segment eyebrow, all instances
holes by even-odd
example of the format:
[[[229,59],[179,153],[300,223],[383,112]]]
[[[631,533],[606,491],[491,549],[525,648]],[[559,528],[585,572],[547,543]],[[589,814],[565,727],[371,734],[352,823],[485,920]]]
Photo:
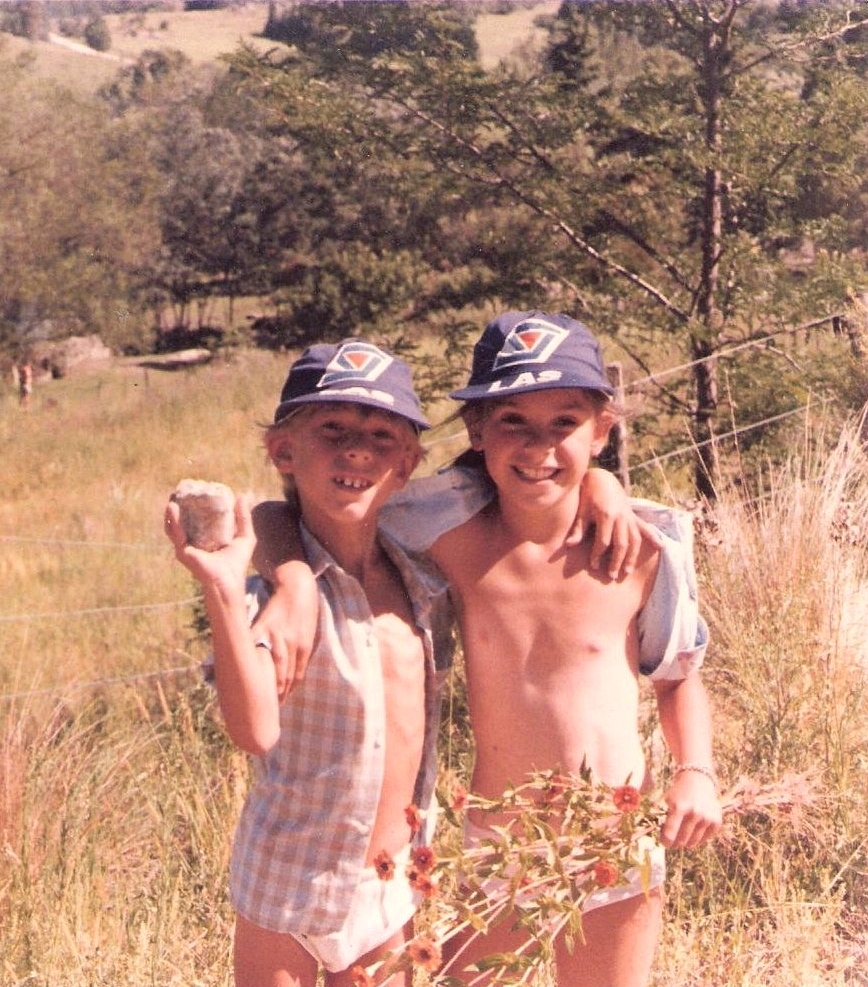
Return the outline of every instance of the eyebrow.
[[[586,397],[583,398],[577,395],[576,397],[571,397],[567,399],[562,403],[547,409],[556,412],[574,409],[582,410],[592,403],[590,399]],[[499,401],[493,410],[504,407],[512,409],[521,409],[523,405],[518,396],[505,397]]]

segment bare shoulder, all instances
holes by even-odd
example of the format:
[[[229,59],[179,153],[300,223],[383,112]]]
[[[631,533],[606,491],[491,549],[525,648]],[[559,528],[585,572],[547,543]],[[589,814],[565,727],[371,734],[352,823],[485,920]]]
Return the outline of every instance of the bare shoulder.
[[[440,535],[430,548],[429,553],[434,562],[446,573],[451,564],[456,559],[475,552],[479,547],[487,543],[497,529],[492,515],[493,509],[489,506],[483,508],[466,521]]]

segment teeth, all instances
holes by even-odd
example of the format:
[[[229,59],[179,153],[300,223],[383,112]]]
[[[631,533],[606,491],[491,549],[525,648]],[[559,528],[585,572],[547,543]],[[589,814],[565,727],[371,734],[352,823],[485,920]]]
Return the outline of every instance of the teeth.
[[[517,472],[523,477],[530,480],[543,480],[548,479],[554,476],[556,471],[554,468],[517,468]]]
[[[338,485],[350,488],[350,489],[359,490],[367,489],[370,484],[366,481],[360,479],[356,480],[339,477],[335,481]]]

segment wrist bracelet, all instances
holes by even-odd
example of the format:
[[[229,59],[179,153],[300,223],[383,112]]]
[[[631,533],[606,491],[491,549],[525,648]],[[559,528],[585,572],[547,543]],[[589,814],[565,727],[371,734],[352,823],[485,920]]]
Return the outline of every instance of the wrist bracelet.
[[[718,784],[716,774],[712,768],[702,764],[692,763],[682,763],[675,765],[673,773],[675,777],[684,772],[693,772],[701,774],[705,776],[711,780],[716,790],[718,789]]]

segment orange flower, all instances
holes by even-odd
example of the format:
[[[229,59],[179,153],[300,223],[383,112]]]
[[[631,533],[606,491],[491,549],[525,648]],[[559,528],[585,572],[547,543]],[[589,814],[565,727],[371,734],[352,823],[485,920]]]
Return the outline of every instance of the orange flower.
[[[384,850],[378,854],[373,863],[379,878],[384,881],[393,879],[395,870],[395,863],[391,856]]]
[[[356,965],[351,970],[351,977],[354,987],[374,987],[374,980],[362,966]]]
[[[410,804],[405,809],[405,816],[407,823],[410,827],[412,835],[415,835],[421,828],[422,821],[420,811],[416,805]]]
[[[415,868],[411,865],[406,872],[409,884],[415,890],[419,892],[427,899],[431,899],[437,896],[439,888],[437,882],[434,881],[430,875]]]
[[[432,973],[437,970],[441,962],[441,955],[440,950],[436,943],[424,936],[411,941],[407,946],[407,952],[412,962],[422,969]]]
[[[633,786],[626,785],[615,788],[612,793],[613,800],[617,809],[622,812],[632,812],[639,808],[641,803],[641,793]]]
[[[593,868],[593,876],[594,880],[599,887],[606,887],[615,884],[619,876],[618,870],[615,865],[607,861],[598,861]]]
[[[433,868],[436,862],[436,858],[432,849],[426,845],[422,845],[412,849],[411,854],[412,863],[418,870],[424,873],[430,872]]]

